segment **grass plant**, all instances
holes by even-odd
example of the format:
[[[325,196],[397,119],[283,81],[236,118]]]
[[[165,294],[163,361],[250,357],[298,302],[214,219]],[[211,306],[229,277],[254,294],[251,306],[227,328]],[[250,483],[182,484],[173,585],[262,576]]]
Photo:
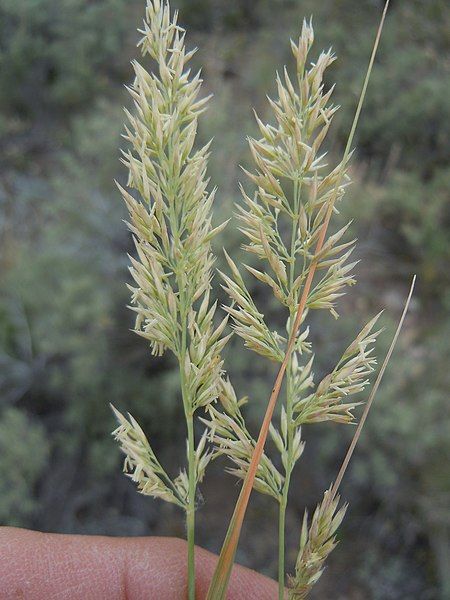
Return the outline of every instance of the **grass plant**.
[[[336,302],[354,282],[352,255],[355,241],[345,239],[349,223],[330,236],[328,227],[349,183],[348,167],[355,134],[382,31],[388,3],[384,9],[351,130],[341,161],[330,168],[323,149],[337,107],[331,103],[333,88],[325,89],[324,73],[336,58],[330,49],[311,62],[314,34],[311,22],[304,21],[298,42],[290,42],[295,64],[294,76],[285,68],[277,77],[277,99],[269,99],[274,122],[266,124],[256,115],[260,137],[248,139],[255,170],[245,172],[253,189],[241,188],[243,201],[237,215],[250,261],[243,268],[272,294],[285,312],[285,331],[274,331],[257,306],[241,269],[225,251],[228,271],[219,274],[232,303],[225,307],[226,315],[216,324],[217,303],[210,299],[214,260],[209,243],[226,225],[212,226],[212,209],[215,191],[208,191],[207,166],[209,145],[196,150],[195,143],[198,119],[209,98],[200,98],[201,74],[191,74],[188,64],[194,52],[185,49],[185,33],[165,0],[148,0],[140,47],[143,55],[153,59],[154,70],[149,71],[134,61],[135,80],[128,90],[134,101],[134,113],[127,111],[125,163],[128,170],[128,189],[118,185],[129,212],[129,227],[136,245],[136,255],[131,258],[131,309],[136,312],[135,332],[149,341],[154,356],[170,350],[178,360],[181,396],[187,428],[187,464],[175,479],[165,471],[136,420],[115,410],[120,426],[113,432],[126,456],[124,469],[142,493],[176,504],[185,512],[188,546],[188,599],[195,599],[195,567],[194,558],[196,491],[212,458],[224,455],[232,462],[228,470],[244,481],[208,594],[209,600],[224,600],[246,509],[253,488],[278,502],[279,540],[278,568],[279,598],[305,598],[322,573],[325,560],[336,545],[336,532],[347,508],[339,506],[338,488],[353,452],[405,316],[412,289],[394,339],[338,477],[324,495],[310,520],[304,516],[295,571],[286,592],[285,523],[292,473],[303,452],[302,427],[324,421],[346,424],[354,422],[354,411],[376,365],[374,352],[379,314],[371,319],[342,353],[334,368],[317,383],[314,376],[314,355],[308,322],[311,311],[326,310],[337,318]],[[239,400],[225,372],[221,353],[231,334],[225,334],[228,318],[248,349],[280,365],[258,438],[254,438],[245,422],[244,399]],[[205,431],[197,442],[194,433],[194,418],[201,410]],[[285,392],[277,426],[272,417],[285,379]],[[273,460],[263,448],[269,436],[279,456]]]

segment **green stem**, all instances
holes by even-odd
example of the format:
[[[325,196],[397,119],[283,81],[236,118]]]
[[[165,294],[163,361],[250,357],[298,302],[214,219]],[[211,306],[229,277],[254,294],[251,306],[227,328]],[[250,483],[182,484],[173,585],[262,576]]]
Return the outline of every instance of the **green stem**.
[[[192,402],[188,396],[188,392],[186,384],[185,363],[187,348],[187,310],[185,294],[180,291],[181,339],[179,357],[180,374],[182,398],[187,426],[188,446],[188,499],[186,511],[187,551],[188,591],[188,600],[195,600],[195,497],[196,493],[195,462],[195,440]],[[180,280],[179,290],[183,289],[184,284],[182,276]]]
[[[287,433],[287,463],[284,484],[279,509],[279,523],[278,540],[279,544],[278,561],[278,578],[279,600],[284,600],[285,594],[285,520],[290,482],[293,465],[292,464],[292,456],[293,428],[292,423],[293,419],[292,394],[292,372],[289,364],[288,365],[286,377],[287,388],[286,397]]]
[[[195,494],[196,490],[195,473],[195,445],[193,421],[192,413],[187,419],[188,439],[188,478],[189,482],[188,495],[188,505],[186,515],[187,538],[188,548],[188,600],[195,600]]]
[[[283,492],[279,508],[279,520],[278,541],[279,545],[278,552],[278,594],[279,600],[284,600],[285,596],[285,520],[289,487],[290,477],[290,473],[286,475],[285,484],[283,488]]]
[[[285,495],[283,489],[283,494],[279,509],[278,542],[279,546],[278,551],[278,594],[279,600],[283,600],[284,598],[285,565],[285,527],[286,501]]]
[[[286,406],[287,428],[287,456],[285,478],[279,509],[278,552],[278,590],[279,600],[284,600],[285,594],[285,522],[289,488],[291,475],[293,466],[292,461],[293,428],[292,424],[293,418],[293,399],[291,359],[290,357],[286,372]],[[292,221],[291,244],[290,252],[291,256],[289,278],[291,291],[295,277],[295,245],[297,237],[297,231],[299,220],[299,216],[301,183],[294,181],[294,213],[295,217]],[[295,317],[295,309],[291,307],[290,314],[290,330],[289,335],[291,335]]]

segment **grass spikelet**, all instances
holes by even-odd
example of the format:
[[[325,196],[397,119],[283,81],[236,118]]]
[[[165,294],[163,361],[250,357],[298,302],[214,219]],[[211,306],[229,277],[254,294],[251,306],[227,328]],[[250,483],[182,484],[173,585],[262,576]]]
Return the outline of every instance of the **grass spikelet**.
[[[325,561],[337,545],[335,534],[345,515],[348,506],[344,506],[338,510],[339,496],[331,498],[331,490],[327,490],[322,501],[316,508],[310,523],[308,523],[308,513],[305,511],[300,537],[299,550],[295,567],[295,575],[289,578],[289,587],[288,596],[289,600],[304,600],[323,573]]]

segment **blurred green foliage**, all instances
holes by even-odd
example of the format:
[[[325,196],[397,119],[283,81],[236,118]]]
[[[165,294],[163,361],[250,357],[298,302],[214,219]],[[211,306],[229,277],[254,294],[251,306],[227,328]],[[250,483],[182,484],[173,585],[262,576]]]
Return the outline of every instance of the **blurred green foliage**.
[[[39,505],[35,487],[43,473],[48,461],[49,445],[44,427],[35,419],[31,419],[21,410],[11,407],[3,410],[0,421],[0,467],[2,471],[2,476],[0,480],[0,492],[1,496],[0,509],[0,520],[11,525],[16,525],[31,517]]]
[[[2,0],[0,7],[0,37],[1,41],[0,60],[0,106],[3,112],[8,109],[23,115],[36,116],[46,110],[65,111],[78,108],[90,101],[98,94],[110,87],[111,81],[119,74],[124,62],[121,52],[127,21],[125,12],[127,8],[125,0],[103,0],[97,3],[86,0],[29,0],[23,3],[12,0]]]
[[[146,343],[129,332],[133,316],[127,309],[127,252],[134,251],[123,221],[124,212],[112,179],[124,180],[119,154],[124,83],[128,83],[143,6],[142,0],[0,0],[0,365],[0,522],[57,531],[184,534],[170,510],[140,498],[120,473],[120,456],[108,434],[114,425],[107,403],[112,402],[139,415],[167,465],[179,463],[170,440],[186,435],[180,426],[177,376],[169,359],[151,360]],[[417,293],[404,336],[376,402],[342,493],[352,504],[343,529],[343,541],[317,591],[317,597],[392,599],[449,597],[450,472],[443,456],[450,451],[448,406],[450,338],[450,252],[449,153],[450,95],[448,91],[450,11],[445,0],[393,2],[363,115],[352,170],[354,182],[341,212],[354,217],[353,234],[359,237],[359,286],[340,305],[341,320],[316,319],[313,332],[320,355],[319,369],[325,372],[365,318],[386,306],[388,332],[398,312],[412,272],[418,275]],[[375,0],[279,0],[269,1],[180,0],[181,21],[191,26],[190,41],[201,48],[194,62],[203,67],[206,91],[216,94],[200,128],[201,141],[214,136],[210,175],[219,188],[217,221],[230,216],[238,197],[239,164],[249,161],[244,134],[255,133],[251,107],[266,115],[265,93],[274,91],[274,70],[290,60],[288,39],[298,34],[302,17],[313,14],[318,48],[333,44],[339,59],[329,76],[338,82],[335,100],[342,105],[333,130],[330,161],[341,151],[353,112],[382,2]],[[335,474],[350,433],[337,427],[305,431],[308,442],[290,516],[291,546],[295,548],[304,502],[314,504]],[[244,351],[234,339],[226,360],[239,392],[250,396],[255,429],[272,382],[273,369]],[[214,471],[204,487],[206,503],[200,512],[200,542],[215,550],[222,539],[210,535],[230,506],[230,481]],[[249,521],[240,559],[273,574],[273,535],[256,546],[250,537],[263,535],[256,518]],[[232,222],[221,241],[239,259],[240,233]],[[270,509],[264,499],[254,501],[256,516]],[[271,303],[261,297],[258,304],[276,321]],[[389,337],[387,332],[379,345],[380,356]],[[202,530],[202,520],[213,525]]]

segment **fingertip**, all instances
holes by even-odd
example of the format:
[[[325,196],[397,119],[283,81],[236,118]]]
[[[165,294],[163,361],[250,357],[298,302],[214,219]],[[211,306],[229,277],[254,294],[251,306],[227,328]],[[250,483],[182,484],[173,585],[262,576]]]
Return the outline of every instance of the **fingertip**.
[[[99,536],[88,536],[48,534],[13,528],[0,528],[0,581],[6,598],[22,597],[32,600],[47,600],[54,597],[75,600],[145,600],[153,598],[160,600],[178,600],[186,597],[187,588],[186,565],[186,542],[176,538],[118,538]],[[268,600],[276,597],[276,585],[274,581],[242,566],[235,565],[232,572],[228,596],[228,600]],[[196,548],[196,587],[198,600],[205,599],[218,557],[201,548]]]

